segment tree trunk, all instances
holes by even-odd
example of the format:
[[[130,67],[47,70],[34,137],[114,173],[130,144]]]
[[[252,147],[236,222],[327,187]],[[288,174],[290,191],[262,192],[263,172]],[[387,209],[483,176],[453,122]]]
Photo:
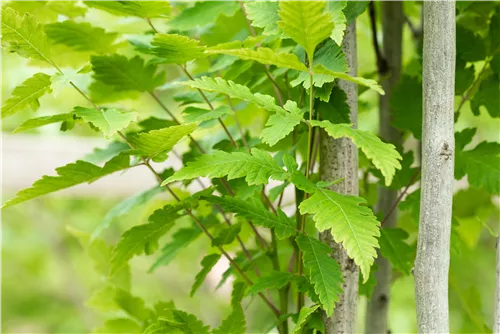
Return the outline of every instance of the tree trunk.
[[[496,290],[494,306],[495,307],[493,333],[496,334],[500,334],[500,238],[498,238],[496,244]]]
[[[386,94],[379,97],[380,136],[386,141],[399,147],[401,143],[401,135],[399,131],[391,126],[392,116],[390,101],[394,87],[398,84],[401,72],[402,42],[402,32],[404,21],[402,1],[386,1],[381,3],[383,34],[383,54],[387,67],[388,73],[381,72],[381,84]],[[392,267],[388,260],[379,254],[375,262],[379,269],[375,274],[377,282],[371,298],[368,303],[365,326],[365,333],[388,333],[388,314],[390,298],[390,288],[392,277]],[[397,198],[397,191],[383,187],[379,187],[376,211],[380,212],[385,217],[390,211]],[[383,228],[395,227],[397,222],[397,209],[386,219]]]
[[[414,275],[416,296],[417,322],[420,333],[449,333],[448,293],[448,281],[452,203],[452,191],[454,164],[454,86],[456,41],[455,30],[455,1],[428,1],[423,3],[424,27],[423,66],[423,113],[422,168],[420,220]]]
[[[322,130],[320,136],[320,153],[321,159],[320,170],[321,180],[334,180],[344,177],[344,181],[332,186],[330,190],[347,195],[358,195],[358,150],[349,138],[332,139]],[[344,333],[348,334],[356,332],[359,269],[347,255],[341,244],[335,244],[329,231],[327,232],[320,233],[320,239],[330,245],[333,257],[337,260],[341,267],[344,279],[343,292],[332,317],[324,317],[326,334],[339,333]],[[356,49],[356,30],[355,21],[347,27],[343,45],[351,75],[356,75],[357,70]],[[340,88],[346,92],[351,116],[351,122],[355,128],[357,124],[358,98],[357,85],[350,82],[339,80],[338,84]]]

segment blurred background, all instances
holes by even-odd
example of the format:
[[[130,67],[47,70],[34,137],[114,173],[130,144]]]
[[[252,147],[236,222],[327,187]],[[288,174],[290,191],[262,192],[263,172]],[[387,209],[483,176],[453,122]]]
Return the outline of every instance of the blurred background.
[[[11,207],[2,211],[2,328],[3,333],[90,333],[116,312],[111,308],[88,299],[100,288],[101,279],[94,269],[90,259],[75,236],[75,230],[91,233],[114,207],[128,197],[149,189],[155,185],[155,181],[145,168],[139,167],[118,175],[113,175],[89,185],[85,184]],[[450,280],[450,293],[452,332],[475,333],[489,323],[491,327],[495,270],[494,239],[485,227],[498,225],[498,198],[494,204],[480,209],[473,203],[461,203],[464,207],[471,206],[472,216],[461,221],[460,236],[463,242],[459,256],[453,258]],[[54,169],[92,153],[95,147],[104,147],[109,143],[91,129],[82,127],[69,132],[60,132],[58,123],[20,134],[10,134],[23,121],[33,116],[32,111],[26,110],[4,120],[2,124],[2,203],[13,197],[18,190],[28,187],[43,175],[54,175]],[[130,261],[133,294],[142,298],[151,305],[160,300],[166,301],[175,300],[176,306],[195,314],[207,324],[216,325],[229,311],[230,282],[216,290],[221,275],[228,267],[221,261],[195,296],[188,296],[200,262],[209,244],[206,239],[201,237],[179,252],[174,260],[167,266],[160,267],[152,273],[147,273],[156,256],[135,257]],[[393,333],[408,333],[416,331],[413,278],[395,278],[392,294],[390,320]],[[2,102],[8,98],[14,87],[39,70],[25,59],[2,52]],[[105,239],[114,245],[121,234],[132,226],[146,222],[150,214],[165,203],[165,198],[160,195],[129,213],[116,218],[105,234]],[[357,19],[359,76],[374,74],[376,70],[368,16],[366,12]],[[109,31],[131,34],[149,29],[146,23],[132,18],[121,18],[89,8],[85,21],[93,22]],[[457,130],[472,126],[479,126],[477,140],[499,141],[500,119],[491,117],[483,110],[479,117],[473,116],[467,103],[456,127]],[[53,94],[42,97],[36,117],[69,111],[76,103],[83,103],[80,96],[71,89],[63,88]],[[367,92],[361,96],[359,122],[359,127],[376,133],[378,128],[378,100],[375,93]],[[414,61],[415,49],[410,30],[405,26],[404,39],[404,54],[406,71],[420,71],[419,64]],[[125,103],[128,108],[151,110],[151,114],[163,115],[156,104],[146,96]],[[242,15],[237,14],[233,17],[220,16],[212,29],[231,26],[244,28]],[[246,303],[248,322],[254,324],[251,328],[259,328],[262,319],[253,312],[259,305],[251,300]],[[420,6],[414,2],[407,1],[404,9],[412,20],[419,21]],[[409,214],[401,214],[401,225],[416,232]],[[361,296],[360,315],[360,331],[362,328],[365,298]],[[179,74],[170,71],[168,80]],[[249,125],[242,114],[242,125]],[[165,243],[171,237],[167,236],[159,242]],[[34,8],[33,15],[43,15]],[[176,164],[175,159],[170,159],[167,163]],[[464,186],[457,182],[457,190]]]

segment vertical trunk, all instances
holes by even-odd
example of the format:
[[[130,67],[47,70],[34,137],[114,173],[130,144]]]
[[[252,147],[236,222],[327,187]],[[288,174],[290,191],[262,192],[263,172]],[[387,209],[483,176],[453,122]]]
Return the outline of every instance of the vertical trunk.
[[[401,144],[401,133],[391,126],[392,117],[390,102],[392,91],[399,81],[401,72],[402,40],[402,30],[404,21],[403,10],[403,5],[401,1],[388,1],[381,2],[383,33],[383,53],[389,73],[380,73],[382,77],[381,84],[386,94],[380,97],[379,104],[380,136],[386,141],[395,144],[398,148]],[[375,262],[379,269],[375,274],[377,282],[371,298],[368,303],[365,326],[366,333],[388,333],[388,313],[390,297],[390,287],[392,276],[392,267],[387,259],[379,254]],[[397,192],[381,186],[378,192],[378,201],[376,210],[386,217],[397,198]],[[394,227],[397,222],[397,210],[394,210],[390,217],[386,220],[383,227]]]
[[[343,182],[332,186],[332,190],[342,194],[353,195],[358,195],[358,152],[356,147],[349,138],[333,139],[321,130],[320,149],[321,162],[320,170],[321,180],[332,180],[344,178]],[[320,234],[320,239],[330,245],[333,257],[338,261],[342,269],[344,281],[342,294],[332,317],[324,317],[326,334],[339,333],[355,333],[356,331],[359,269],[348,256],[341,245],[334,242],[330,232],[324,232]],[[351,75],[356,75],[357,70],[356,49],[356,26],[354,22],[347,27],[343,48],[346,55]],[[358,100],[358,93],[356,84],[340,80],[338,84],[340,88],[346,92],[351,115],[351,122],[356,126],[357,122]]]
[[[496,290],[494,306],[495,308],[494,316],[493,333],[496,334],[500,334],[500,238],[498,238],[496,244]]]
[[[417,255],[414,268],[418,328],[420,333],[449,333],[448,292],[448,279],[449,263],[454,157],[454,85],[456,41],[455,30],[455,1],[429,1],[423,3],[424,27],[423,64],[423,114],[422,167],[420,221],[417,248]]]

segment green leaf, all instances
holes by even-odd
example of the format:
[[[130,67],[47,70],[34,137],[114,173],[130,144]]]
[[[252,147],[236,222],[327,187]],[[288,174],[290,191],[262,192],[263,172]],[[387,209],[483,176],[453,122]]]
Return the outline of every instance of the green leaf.
[[[498,94],[500,87],[500,80],[499,75],[493,74],[482,80],[478,90],[475,94],[470,103],[471,109],[475,116],[480,114],[480,106],[484,106],[487,110],[491,117],[500,118],[500,94]]]
[[[315,106],[318,112],[324,120],[327,120],[334,124],[343,123],[350,124],[350,109],[347,103],[347,95],[345,91],[336,86],[332,90],[331,92],[333,96],[329,102],[325,102],[319,101]]]
[[[267,290],[280,289],[293,280],[294,275],[292,273],[288,272],[271,271],[268,275],[258,278],[254,281],[254,285],[250,287],[246,292],[250,295],[256,295]]]
[[[335,305],[335,303],[339,301],[339,297],[342,292],[342,287],[343,279],[339,264],[334,259],[330,257],[331,249],[325,244],[316,239],[303,235],[296,236],[296,242],[299,248],[303,253],[303,259],[304,267],[310,274],[310,282],[314,285],[314,289],[319,297],[322,307],[328,316],[332,315]]]
[[[408,238],[409,236],[407,232],[399,228],[382,228],[379,241],[381,254],[389,260],[393,267],[406,275],[409,275],[413,266],[413,250],[404,240]]]
[[[269,144],[267,145],[273,146],[279,141],[284,138],[293,131],[296,126],[302,121],[303,117],[303,112],[300,110],[295,102],[288,100],[284,106],[285,111],[286,110],[290,112],[278,112],[270,116],[266,124],[266,128],[262,131],[261,136],[263,142]]]
[[[249,2],[245,3],[245,8],[247,15],[248,19],[252,22],[252,26],[260,28],[263,28],[262,34],[270,36],[275,35],[279,35],[282,33],[280,29],[277,24],[279,17],[278,13],[279,7],[279,2],[263,1],[256,1],[254,2]]]
[[[74,107],[73,112],[76,116],[82,118],[85,122],[89,122],[102,131],[105,137],[109,138],[117,132],[127,127],[132,122],[136,120],[137,116],[136,112],[123,112],[113,108],[104,109],[98,110],[94,108]]]
[[[385,94],[382,88],[375,80],[358,77],[353,77],[346,73],[338,72],[330,70],[326,68],[321,64],[314,67],[313,72],[316,74],[324,74],[329,75],[336,78],[348,81],[353,82],[359,85],[365,86],[375,91],[381,95]]]
[[[289,218],[282,210],[278,208],[278,213],[275,215],[264,207],[260,201],[248,199],[243,200],[239,198],[226,196],[222,197],[211,196],[204,198],[210,202],[218,204],[226,211],[236,213],[236,215],[250,220],[254,223],[269,228],[274,228],[279,239],[289,238],[294,232],[296,227],[294,220]]]
[[[314,126],[318,126],[324,128],[329,135],[335,139],[343,137],[351,138],[356,146],[361,149],[366,156],[370,159],[376,168],[380,170],[385,179],[385,185],[390,185],[397,169],[401,169],[401,165],[399,161],[403,159],[392,144],[382,142],[377,136],[371,133],[352,128],[349,124],[332,124],[327,121],[313,121],[310,122]]]
[[[318,309],[319,305],[314,305],[310,307],[303,306],[299,312],[299,316],[297,320],[296,325],[293,331],[293,334],[302,334],[303,332],[304,327],[312,313],[313,313]]]
[[[153,221],[147,224],[139,225],[132,228],[127,231],[122,235],[120,240],[113,251],[112,257],[110,263],[110,273],[112,274],[128,263],[131,258],[144,252],[145,246],[149,243],[157,243],[159,238],[169,231],[173,226],[174,221],[179,217],[176,212],[176,208],[172,206],[172,211],[168,218],[160,221]],[[163,217],[167,218],[167,214]]]
[[[172,9],[168,1],[132,1],[128,0],[126,1],[84,1],[84,4],[90,7],[103,10],[115,15],[124,16],[134,16],[144,18],[164,18],[169,17]]]
[[[1,118],[3,118],[15,114],[15,113],[24,109],[29,106],[35,111],[38,109],[39,105],[38,99],[46,93],[51,92],[51,83],[50,76],[43,73],[37,73],[26,80],[20,85],[13,90],[11,97],[8,98],[3,105],[1,111]]]
[[[33,16],[27,13],[21,16],[14,9],[7,7],[2,9],[1,17],[2,35],[2,46],[7,47],[11,52],[16,52],[21,56],[27,58],[32,58],[42,60],[48,62],[49,64],[53,64],[50,58],[50,52],[46,34],[42,25],[36,22]]]
[[[241,302],[244,297],[246,293],[247,286],[246,283],[236,280],[233,283],[233,288],[231,294],[231,303],[230,305],[234,308],[238,307],[236,306],[241,306]]]
[[[464,151],[457,151],[456,158],[456,167],[463,171],[463,172],[456,173],[456,177],[461,178],[465,172],[468,176],[468,181],[472,186],[485,189],[492,194],[500,194],[500,144],[495,142],[482,142],[472,150]]]
[[[368,6],[370,1],[347,1],[347,5],[344,9],[343,11],[346,17],[346,23],[347,25],[353,22],[360,15],[365,11]]]
[[[245,177],[246,182],[250,185],[258,185],[268,183],[269,178],[276,180],[284,180],[286,177],[286,172],[276,163],[268,152],[253,148],[251,154],[244,152],[236,152],[230,153],[222,151],[215,151],[212,155],[204,154],[178,171],[162,183],[162,185],[168,184],[177,181],[191,179],[202,176],[212,178],[219,178],[227,176],[228,180]]]
[[[142,92],[151,91],[165,82],[165,72],[157,73],[157,66],[153,64],[145,65],[143,59],[139,56],[129,59],[121,55],[115,54],[108,56],[91,56],[92,69],[94,72],[94,79],[112,87],[117,91],[125,91],[129,90]]]
[[[78,6],[74,1],[10,1],[7,5],[21,14],[28,13],[34,16],[40,23],[57,21],[59,14],[69,18],[73,18],[85,15],[87,8]]]
[[[391,96],[390,105],[394,114],[394,119],[391,123],[393,126],[401,130],[409,130],[418,139],[422,139],[422,82],[416,77],[405,75],[403,75],[399,83],[395,88]]]
[[[473,65],[466,67],[467,62],[457,59],[455,75],[455,95],[463,95],[469,88],[473,83],[475,79],[475,70]]]
[[[368,279],[371,265],[372,265],[377,255],[375,250],[378,246],[377,238],[380,234],[379,228],[380,224],[377,220],[372,211],[368,207],[360,205],[367,202],[361,197],[341,195],[326,189],[319,189],[309,198],[303,201],[299,207],[301,214],[312,213],[317,229],[321,232],[330,229],[335,242],[342,243],[347,253],[355,262],[360,268],[365,281]]]
[[[115,301],[120,308],[132,317],[136,319],[141,322],[145,322],[150,318],[152,314],[152,310],[151,310],[145,306],[144,300],[138,297],[134,296],[127,291],[122,289],[116,289]]]
[[[239,8],[238,3],[231,1],[227,2],[219,1],[208,1],[206,2],[196,2],[194,6],[184,9],[180,14],[170,21],[169,25],[180,31],[184,31],[214,23],[220,15],[232,16]]]
[[[327,9],[332,16],[332,20],[334,23],[334,27],[330,36],[330,37],[338,46],[342,45],[342,40],[343,40],[346,27],[346,22],[347,20],[345,15],[342,10],[347,6],[347,1],[327,1]]]
[[[199,41],[177,34],[156,34],[151,43],[152,47],[150,53],[162,59],[157,62],[160,63],[167,63],[184,64],[187,62],[204,56],[204,47],[199,46]]]
[[[224,117],[232,113],[231,109],[226,106],[220,106],[212,110],[205,109],[194,107],[188,107],[183,110],[184,120],[186,122],[194,123],[195,122],[202,122]]]
[[[116,50],[116,45],[113,45],[118,35],[117,33],[108,33],[102,28],[92,26],[91,24],[84,22],[75,22],[71,20],[64,21],[45,25],[45,32],[52,43],[57,44],[63,44],[77,51],[94,51],[98,53],[108,53]]]
[[[243,311],[242,306],[236,305],[230,315],[225,319],[222,322],[220,326],[212,331],[212,334],[246,334],[246,323],[245,316]]]
[[[304,47],[308,56],[310,63],[313,63],[313,57],[316,46],[329,37],[334,27],[332,20],[331,14],[325,11],[325,1],[285,1],[279,3],[279,12],[280,20],[277,24],[283,30],[286,35],[291,37],[297,43]]]
[[[107,175],[123,169],[129,168],[129,157],[120,155],[113,158],[105,164],[102,168],[93,164],[80,160],[62,167],[56,169],[58,176],[44,176],[38,180],[29,188],[19,191],[14,198],[3,204],[2,208],[10,206],[53,192],[74,186],[75,185],[87,182],[89,183]]]
[[[190,296],[192,297],[203,282],[208,274],[218,261],[220,259],[221,255],[222,254],[211,254],[204,257],[201,262],[202,268],[200,272],[195,276],[195,281],[191,289]]]
[[[489,35],[491,47],[491,53],[493,53],[497,52],[500,46],[500,11],[498,5],[495,9],[495,12],[491,18],[490,23],[489,31]]]
[[[186,124],[174,126],[158,130],[154,130],[147,132],[134,134],[129,136],[129,141],[134,147],[134,153],[151,158],[156,156],[161,153],[170,151],[173,147],[176,144],[184,137],[188,135],[194,131],[197,125],[194,122],[189,124]]]
[[[94,334],[103,334],[116,333],[125,334],[138,333],[142,333],[142,330],[140,326],[136,321],[126,318],[119,318],[117,319],[113,319],[105,321],[104,325],[93,331]]]
[[[204,326],[202,322],[193,315],[179,310],[171,310],[171,314],[168,318],[164,317],[159,318],[156,323],[151,324],[144,332],[144,334],[174,333],[177,334],[209,334],[208,326]]]
[[[240,232],[241,230],[241,223],[238,223],[222,229],[218,234],[212,241],[212,246],[220,246],[230,244],[234,241]]]
[[[256,50],[248,49],[218,49],[214,48],[206,51],[207,54],[222,54],[234,56],[244,60],[249,60],[256,61],[263,64],[272,65],[279,67],[294,69],[300,71],[308,71],[304,64],[299,60],[295,54],[277,52],[269,48],[260,47]]]
[[[456,36],[457,40],[456,45],[457,58],[459,58],[467,62],[473,62],[477,61],[484,60],[486,56],[486,51],[485,42],[481,35],[477,34],[470,30],[457,24],[456,29]]]
[[[245,86],[237,84],[232,81],[227,81],[219,77],[214,79],[206,76],[201,78],[190,81],[179,83],[181,84],[206,91],[222,93],[230,97],[239,99],[256,104],[257,106],[270,111],[279,112],[285,110],[275,104],[275,99],[271,96],[258,93],[254,94]]]

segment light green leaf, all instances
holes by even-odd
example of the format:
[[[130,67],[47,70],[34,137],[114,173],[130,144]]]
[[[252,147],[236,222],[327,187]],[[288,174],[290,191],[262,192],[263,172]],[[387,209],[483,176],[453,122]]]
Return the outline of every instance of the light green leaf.
[[[290,112],[278,112],[270,116],[268,120],[264,129],[261,134],[261,139],[270,146],[274,146],[277,142],[284,138],[293,131],[296,126],[302,121],[303,117],[303,113],[297,106],[296,102],[288,100],[284,106],[285,111],[286,110]]]
[[[411,247],[404,241],[409,236],[407,232],[399,228],[382,228],[379,241],[380,243],[380,251],[382,255],[388,259],[394,268],[407,275],[409,275],[413,266],[413,252]]]
[[[94,79],[112,87],[117,91],[125,91],[130,90],[143,92],[152,91],[157,87],[163,84],[165,80],[165,72],[157,73],[157,66],[153,64],[145,65],[143,59],[138,56],[129,59],[121,55],[115,54],[110,56],[91,56],[92,69],[94,72]]]
[[[193,7],[185,8],[180,14],[170,21],[169,25],[175,29],[180,31],[184,31],[214,23],[220,15],[232,16],[239,8],[237,2],[233,1],[209,1],[205,2],[196,2]]]
[[[311,314],[315,312],[317,308],[318,309],[319,305],[314,305],[310,307],[303,306],[305,307],[302,307],[299,313],[299,316],[297,320],[296,325],[294,329],[293,334],[302,334],[304,326],[305,326]]]
[[[210,155],[204,154],[194,161],[189,163],[162,183],[162,185],[171,183],[175,181],[191,179],[202,176],[212,178],[219,178],[227,176],[228,180],[245,177],[246,182],[250,185],[258,185],[268,183],[268,179],[283,180],[286,178],[286,172],[276,163],[268,152],[253,148],[251,154],[244,152],[236,152],[230,153],[222,151],[217,151]]]
[[[7,7],[2,9],[1,18],[1,22],[2,46],[6,47],[11,51],[16,52],[21,56],[27,58],[32,58],[42,60],[52,64],[50,57],[50,52],[46,34],[42,25],[36,22],[33,16],[27,13],[26,12],[23,16],[19,15],[14,9]]]
[[[246,334],[246,322],[244,313],[242,308],[240,305],[236,305],[230,315],[225,319],[222,322],[220,326],[212,331],[212,334]]]
[[[111,159],[102,168],[93,164],[81,160],[56,169],[58,176],[45,176],[33,183],[32,187],[19,191],[14,198],[3,204],[2,208],[14,205],[36,197],[67,188],[86,182],[90,183],[102,177],[120,170],[129,168],[129,157],[120,155]]]
[[[334,27],[332,20],[331,14],[325,11],[325,1],[284,1],[279,3],[279,12],[280,20],[277,24],[283,31],[286,35],[291,37],[297,43],[304,47],[308,56],[310,63],[313,63],[313,57],[316,46],[329,37]]]
[[[220,259],[221,255],[222,254],[211,254],[204,257],[201,262],[202,268],[200,272],[195,276],[195,281],[191,289],[190,296],[192,297],[203,282],[208,274],[218,261]]]
[[[152,47],[150,53],[162,59],[157,62],[160,63],[167,63],[184,64],[187,62],[204,56],[204,47],[200,46],[198,40],[188,38],[188,37],[176,34],[156,34],[151,43]]]
[[[248,19],[252,22],[252,26],[260,28],[263,28],[262,34],[267,35],[279,35],[282,33],[280,29],[277,24],[279,17],[278,13],[279,7],[278,1],[273,2],[271,1],[256,1],[245,3],[245,8],[247,15]]]
[[[254,283],[246,292],[250,295],[256,295],[267,290],[280,289],[293,280],[294,275],[292,273],[288,272],[271,271],[268,275],[257,278]]]
[[[176,207],[171,207],[171,214],[163,216],[169,219],[166,219],[159,221],[154,220],[149,223],[133,227],[124,233],[113,251],[110,263],[110,273],[112,274],[128,263],[129,260],[134,256],[143,253],[147,244],[152,243],[157,243],[159,238],[169,231],[173,226],[174,221],[180,216],[176,212],[178,211]]]
[[[202,122],[224,117],[232,113],[231,109],[226,106],[220,106],[212,110],[205,109],[194,107],[188,107],[183,110],[184,120],[186,122],[192,123],[197,122]]]
[[[205,52],[208,54],[222,54],[235,56],[244,60],[251,60],[259,62],[263,64],[272,65],[279,67],[294,69],[300,71],[308,71],[305,65],[299,60],[295,54],[277,52],[269,48],[261,47],[256,50],[248,49],[210,49]]]
[[[259,93],[254,94],[245,86],[237,84],[232,81],[227,81],[219,77],[214,79],[206,76],[201,78],[190,81],[179,83],[181,84],[206,91],[222,93],[230,97],[239,99],[256,104],[257,106],[270,111],[278,112],[285,110],[275,104],[275,99],[268,95],[259,94]]]
[[[330,70],[326,68],[322,65],[317,65],[319,66],[314,67],[313,72],[316,74],[324,74],[328,75],[344,80],[356,83],[356,84],[364,86],[374,90],[381,95],[385,94],[382,88],[375,80],[358,77],[353,77],[346,73],[338,72]]]
[[[29,106],[35,111],[38,109],[39,104],[38,99],[48,92],[51,92],[51,83],[50,76],[43,73],[37,73],[26,80],[14,89],[11,96],[5,102],[1,110],[1,117],[3,118],[15,114],[15,113],[24,109]]]
[[[171,7],[168,1],[128,1],[84,1],[84,4],[90,7],[103,10],[115,15],[124,16],[134,16],[144,18],[165,18],[169,16],[171,12]]]
[[[135,121],[137,117],[137,113],[133,112],[123,112],[114,108],[102,109],[99,111],[93,108],[75,107],[72,112],[78,117],[82,118],[85,122],[89,122],[102,131],[104,135],[108,138],[117,132],[127,127],[131,122]]]
[[[342,244],[347,253],[355,262],[360,268],[365,281],[368,279],[371,266],[377,256],[376,250],[379,246],[376,238],[380,235],[379,228],[380,224],[371,210],[368,207],[360,205],[367,202],[361,197],[341,195],[326,189],[319,189],[309,198],[303,201],[299,207],[301,214],[312,213],[317,228],[320,232],[330,230],[335,241]]]
[[[282,210],[278,208],[278,214],[275,215],[264,207],[260,201],[258,201],[247,199],[244,200],[239,198],[223,196],[225,197],[208,196],[204,198],[212,203],[215,203],[219,205],[226,211],[236,213],[237,216],[240,216],[252,221],[254,223],[269,228],[274,228],[278,238],[281,239],[287,238],[293,234],[296,228],[294,220],[286,216],[286,215]]]
[[[342,40],[343,40],[346,27],[346,23],[347,19],[342,10],[347,6],[347,1],[327,1],[327,10],[331,13],[334,24],[334,28],[330,36],[331,39],[334,40],[337,45],[342,45]]]
[[[230,244],[234,241],[240,232],[241,230],[241,223],[238,223],[222,229],[218,234],[212,241],[212,246],[220,246]]]
[[[140,326],[136,321],[126,318],[119,318],[117,319],[113,319],[105,321],[104,325],[93,331],[94,334],[107,334],[111,333],[130,334],[138,334],[143,332]]]
[[[69,18],[73,18],[85,15],[87,8],[78,6],[75,1],[10,1],[7,5],[21,14],[28,13],[34,16],[38,22],[42,23],[47,22],[52,22],[57,21],[59,14]]]
[[[313,121],[310,122],[314,126],[318,126],[324,128],[331,137],[335,138],[347,137],[351,139],[357,147],[361,149],[368,159],[370,159],[376,168],[380,170],[385,179],[385,185],[390,185],[397,169],[401,169],[400,161],[402,158],[396,149],[392,144],[382,142],[377,136],[369,132],[364,131],[352,128],[349,124],[333,124],[328,121]]]
[[[310,282],[314,285],[314,289],[318,296],[323,308],[328,316],[332,315],[335,305],[339,300],[339,296],[342,292],[342,287],[343,279],[339,264],[330,256],[331,251],[330,247],[316,239],[303,235],[296,236],[296,242],[298,246],[303,253],[303,261],[305,269],[310,273]]]
[[[45,31],[51,42],[55,44],[63,44],[78,51],[94,51],[98,53],[105,53],[114,52],[116,49],[116,45],[113,45],[118,35],[117,33],[108,33],[102,28],[92,26],[92,25],[86,22],[75,22],[71,20],[67,20],[65,21],[45,25]]]
[[[154,130],[147,132],[134,134],[129,136],[129,141],[135,148],[134,153],[142,155],[151,158],[161,153],[170,151],[173,147],[176,144],[184,137],[188,135],[194,131],[197,125],[194,122],[189,124],[186,124],[174,126],[158,130]]]
[[[134,296],[129,292],[125,290],[121,289],[116,289],[115,296],[115,301],[118,306],[124,311],[132,317],[141,322],[144,322],[151,318],[153,311],[145,306],[145,302],[142,298]]]
[[[60,122],[69,121],[73,119],[73,113],[69,113],[65,114],[60,114],[48,116],[44,116],[37,118],[30,119],[23,123],[11,133],[16,133],[25,131],[51,124]]]

